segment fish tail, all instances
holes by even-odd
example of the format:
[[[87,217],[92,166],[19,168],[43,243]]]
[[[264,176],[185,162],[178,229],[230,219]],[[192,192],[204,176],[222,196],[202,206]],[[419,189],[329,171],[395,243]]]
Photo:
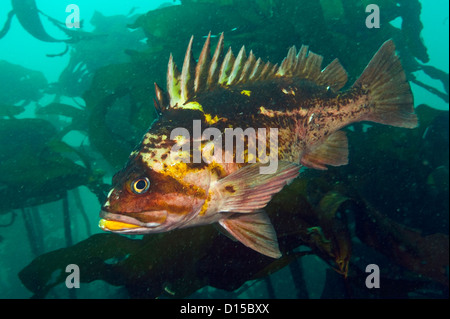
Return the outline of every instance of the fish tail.
[[[413,97],[410,86],[407,80],[399,58],[395,53],[395,46],[393,40],[387,40],[381,47],[366,67],[361,76],[356,81],[353,86],[355,88],[360,88],[368,91],[368,111],[364,116],[364,120],[400,127],[412,128],[417,127],[418,123],[417,117],[414,111]]]

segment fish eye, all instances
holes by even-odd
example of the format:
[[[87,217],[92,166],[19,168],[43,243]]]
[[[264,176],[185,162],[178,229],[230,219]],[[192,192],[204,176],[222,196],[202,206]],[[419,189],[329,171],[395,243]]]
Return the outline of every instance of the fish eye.
[[[145,177],[141,178],[139,178],[133,181],[131,185],[131,190],[136,194],[140,194],[144,193],[148,190],[150,185],[150,181]]]

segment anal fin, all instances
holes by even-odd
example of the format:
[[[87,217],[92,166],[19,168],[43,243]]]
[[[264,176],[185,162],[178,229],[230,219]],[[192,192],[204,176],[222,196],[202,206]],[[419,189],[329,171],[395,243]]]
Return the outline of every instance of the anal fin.
[[[328,168],[324,165],[339,166],[348,164],[348,142],[345,131],[337,131],[332,134],[319,146],[311,152],[309,152],[302,156],[300,163],[304,166],[317,169],[325,170]]]
[[[282,255],[279,249],[276,233],[270,220],[265,212],[257,212],[259,213],[243,214],[235,214],[228,218],[219,221],[220,225],[226,229],[232,236],[248,247],[260,253],[273,258],[280,258]]]

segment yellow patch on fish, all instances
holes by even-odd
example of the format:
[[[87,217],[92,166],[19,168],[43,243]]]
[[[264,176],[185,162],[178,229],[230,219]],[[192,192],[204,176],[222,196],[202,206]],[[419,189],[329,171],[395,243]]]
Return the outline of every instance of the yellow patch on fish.
[[[269,110],[267,110],[264,106],[260,106],[259,111],[260,109],[260,114],[271,117],[275,117],[273,116],[275,115],[273,111]]]
[[[167,136],[163,134],[164,135],[158,135],[152,134],[148,132],[144,135],[143,144],[150,144],[152,140],[156,142],[159,141],[163,141],[167,139]],[[158,145],[159,145],[159,143],[155,144]]]
[[[172,163],[171,166],[175,165],[180,162],[189,162],[190,160],[190,153],[189,151],[185,151],[179,150],[176,152],[171,152],[170,155]]]
[[[166,167],[159,173],[170,176],[180,181],[180,177],[184,176],[188,173],[192,171],[198,171],[198,169],[191,169],[186,163],[182,162],[177,162],[179,163],[173,163],[173,164]]]
[[[251,95],[251,91],[247,90],[242,90],[240,93],[243,95],[249,96],[250,98]]]
[[[209,124],[211,125],[216,123],[221,119],[216,115],[213,119],[211,114],[204,114],[205,117],[205,121]]]
[[[202,149],[202,156],[205,161],[205,162],[209,163],[213,161],[214,157],[213,158],[214,152],[214,144],[213,142],[209,142],[205,144],[205,145]]]
[[[178,135],[177,137],[176,135],[174,139],[178,145],[181,145],[185,143],[186,141],[186,137],[183,135]]]
[[[208,196],[204,202],[199,213],[199,216],[201,216],[205,214],[208,208],[210,200],[211,200],[211,193],[209,190],[208,195]]]
[[[289,91],[284,88],[283,87],[282,91],[284,94],[288,94],[296,96],[295,95],[295,93],[293,89],[291,87]]]
[[[184,104],[180,108],[185,109],[200,110],[198,111],[204,112],[201,104],[195,101]]]
[[[136,228],[140,227],[142,226],[135,225],[117,221],[106,220],[104,219],[100,219],[99,223],[99,227],[103,230],[107,230],[112,231],[125,229]]]
[[[169,165],[171,164],[170,160],[171,160],[170,156],[166,156],[166,160],[162,160],[162,156],[163,154],[167,154],[167,150],[165,149],[152,149],[148,151],[140,153],[140,156],[143,162],[154,171],[159,172],[163,170],[164,166],[165,163],[165,165]]]

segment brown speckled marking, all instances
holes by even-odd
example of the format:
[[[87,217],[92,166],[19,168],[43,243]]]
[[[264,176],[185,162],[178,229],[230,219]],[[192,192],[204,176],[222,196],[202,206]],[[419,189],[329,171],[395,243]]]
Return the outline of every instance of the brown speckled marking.
[[[235,193],[236,191],[232,185],[227,185],[225,188],[226,191],[230,193]]]

